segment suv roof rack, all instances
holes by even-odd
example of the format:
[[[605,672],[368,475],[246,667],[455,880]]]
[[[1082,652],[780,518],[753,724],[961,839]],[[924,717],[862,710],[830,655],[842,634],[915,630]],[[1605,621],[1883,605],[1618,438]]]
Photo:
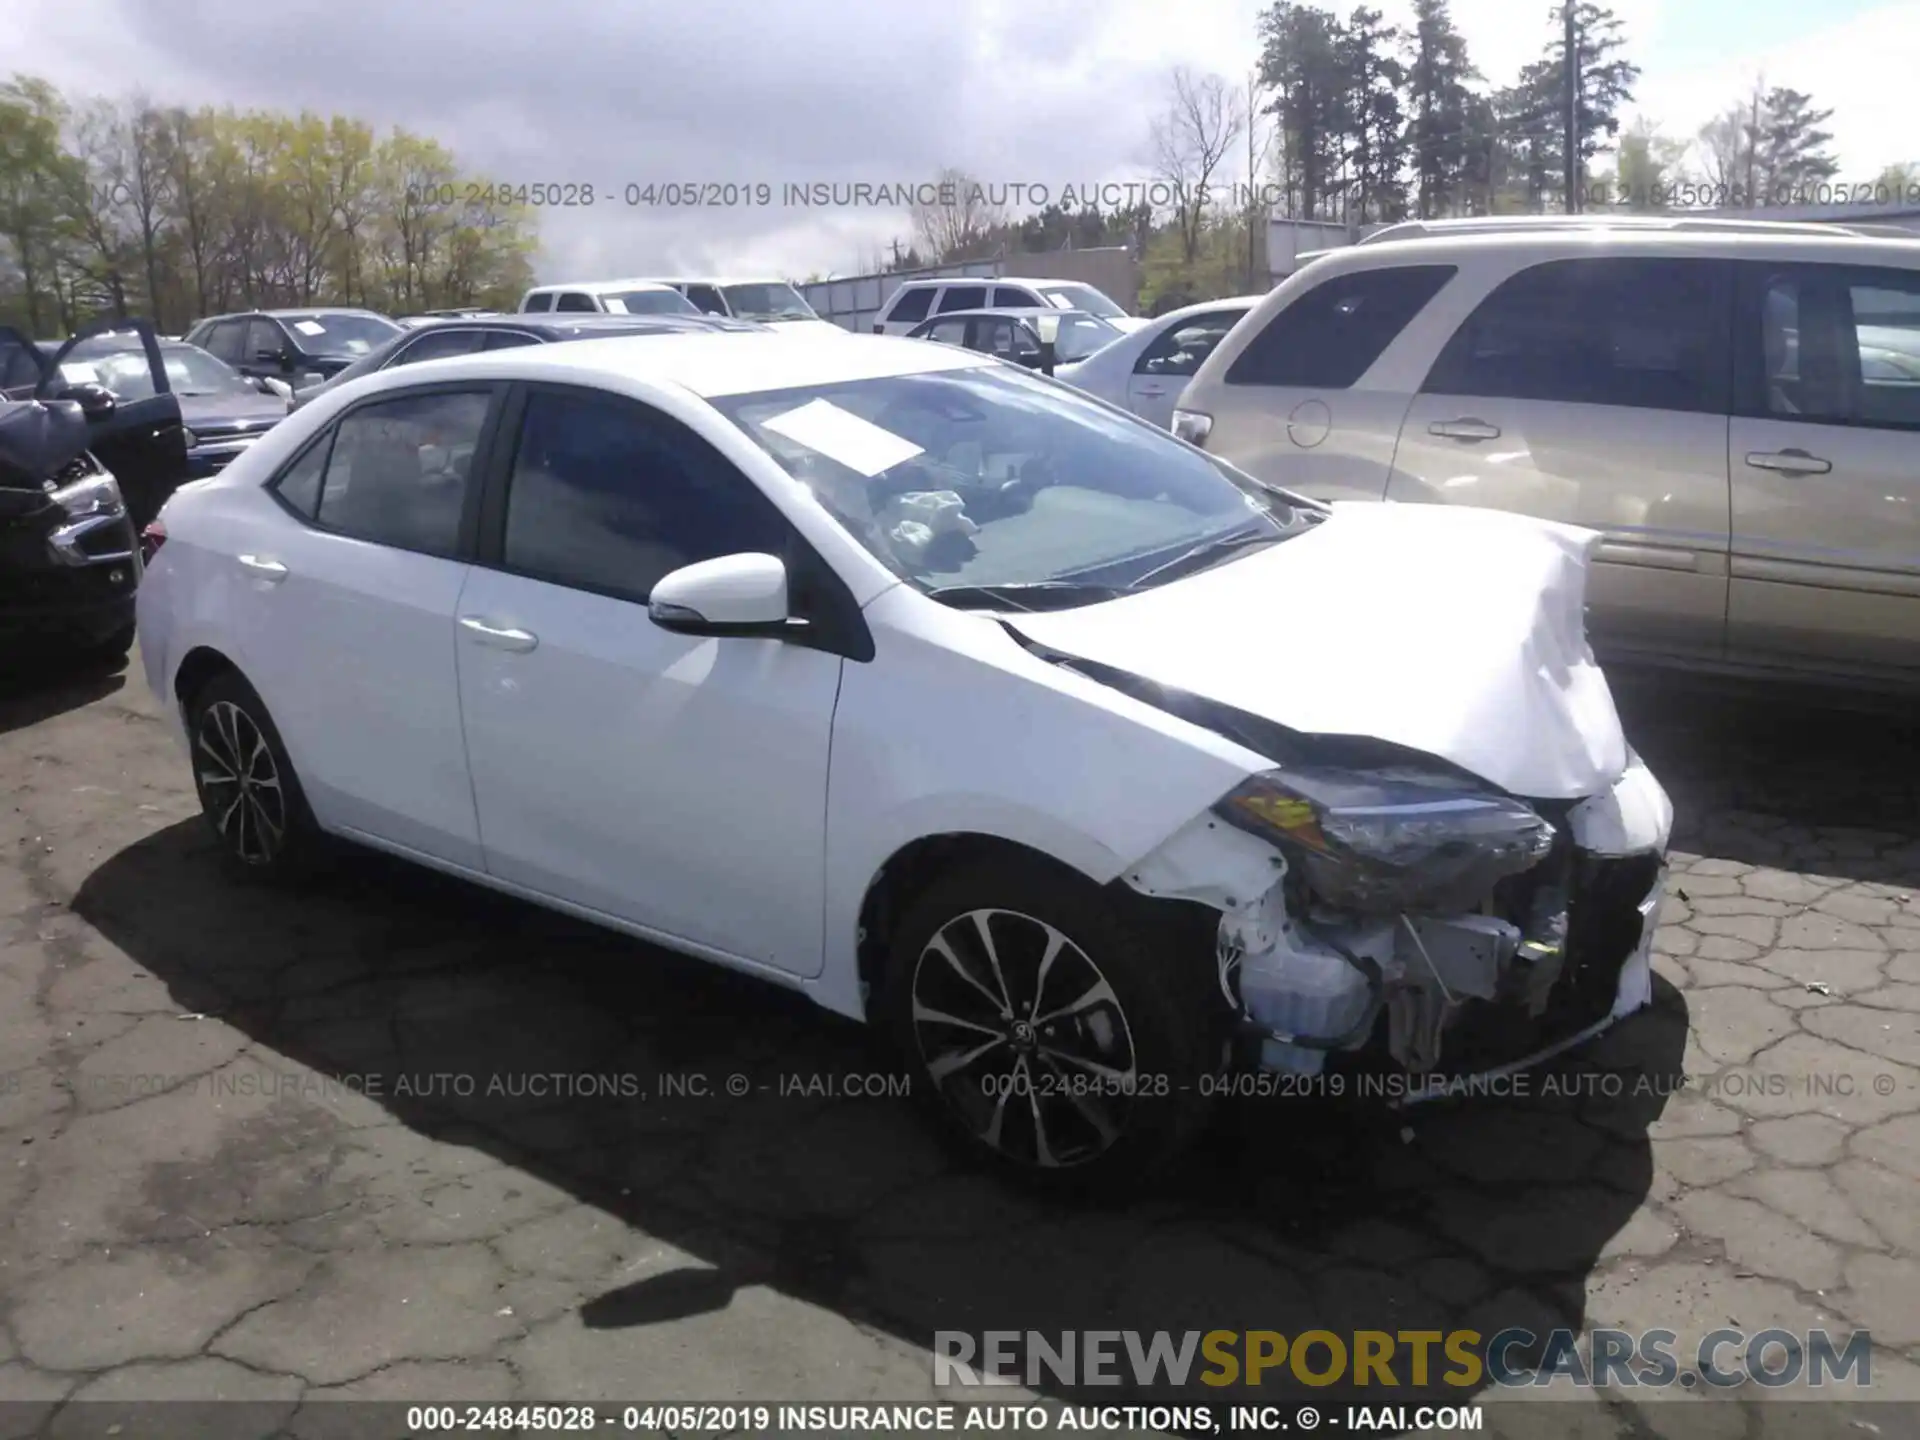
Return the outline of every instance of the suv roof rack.
[[[1397,222],[1369,233],[1355,242],[1361,245],[1456,235],[1505,234],[1574,229],[1763,234],[1850,235],[1895,234],[1914,239],[1914,232],[1891,226],[1850,225],[1840,221],[1774,220],[1634,214],[1579,214],[1467,217]]]

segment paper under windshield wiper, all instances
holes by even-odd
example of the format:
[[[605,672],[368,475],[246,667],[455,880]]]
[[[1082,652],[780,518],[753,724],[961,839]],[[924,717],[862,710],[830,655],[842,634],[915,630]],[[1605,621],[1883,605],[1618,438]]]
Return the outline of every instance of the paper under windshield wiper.
[[[1067,606],[1116,598],[1127,592],[1124,586],[1067,580],[1046,580],[992,585],[959,584],[936,587],[924,592],[930,598],[949,603],[986,607],[1003,606],[1024,611]]]
[[[1156,579],[1182,571],[1207,561],[1253,545],[1277,542],[1289,538],[1289,530],[1263,525],[1260,529],[1236,531],[1212,537],[1151,568],[1131,582],[1128,589],[1141,589]]]

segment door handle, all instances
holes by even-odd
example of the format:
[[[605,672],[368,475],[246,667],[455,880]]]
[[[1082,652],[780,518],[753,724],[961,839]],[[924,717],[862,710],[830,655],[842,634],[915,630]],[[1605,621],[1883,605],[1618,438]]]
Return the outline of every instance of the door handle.
[[[1464,417],[1459,419],[1431,423],[1428,428],[1429,434],[1440,437],[1467,440],[1484,440],[1498,438],[1501,434],[1500,428],[1476,418]]]
[[[459,624],[479,642],[498,648],[518,653],[528,652],[536,648],[539,639],[530,632],[513,628],[496,627],[477,617],[467,616],[460,619]]]
[[[1746,454],[1746,465],[1789,475],[1824,474],[1830,472],[1832,467],[1830,462],[1797,448],[1790,448],[1775,452],[1759,452]]]
[[[282,581],[288,576],[288,569],[284,564],[252,554],[241,554],[236,557],[241,566],[259,578],[274,583]]]

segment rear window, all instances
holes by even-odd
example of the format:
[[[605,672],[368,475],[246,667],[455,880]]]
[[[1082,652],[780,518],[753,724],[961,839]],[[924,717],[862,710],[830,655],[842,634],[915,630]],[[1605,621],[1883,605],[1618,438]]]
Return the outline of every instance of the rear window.
[[[905,287],[898,293],[887,316],[888,322],[917,322],[927,317],[934,292],[933,287]]]
[[[1456,273],[1450,264],[1360,270],[1328,279],[1281,310],[1234,360],[1225,377],[1226,384],[1342,389],[1352,386],[1375,362],[1392,341]]]

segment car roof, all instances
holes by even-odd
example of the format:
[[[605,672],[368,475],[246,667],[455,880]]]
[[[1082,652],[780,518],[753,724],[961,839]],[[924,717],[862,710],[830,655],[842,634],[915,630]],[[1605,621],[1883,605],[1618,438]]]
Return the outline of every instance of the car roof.
[[[902,281],[899,287],[941,285],[987,285],[1002,284],[1023,286],[1033,288],[1075,286],[1098,290],[1091,282],[1058,277],[984,276],[917,277]]]
[[[426,382],[443,366],[448,374],[577,382],[597,376],[679,387],[705,399],[764,391],[826,386],[843,382],[998,365],[998,361],[971,351],[899,337],[777,332],[757,325],[749,332],[715,327],[577,340],[570,343],[490,352],[393,368],[360,382],[381,389]]]
[[[779,277],[763,275],[733,276],[692,275],[668,277],[658,282],[671,286],[686,284],[703,284],[723,287],[737,285],[765,284],[770,285],[792,285],[792,282]]]
[[[611,290],[671,291],[673,286],[657,280],[639,278],[611,279],[566,282],[531,287],[527,293],[531,294],[549,291],[576,291],[595,294]]]
[[[1542,258],[1577,258],[1599,254],[1819,260],[1850,264],[1883,264],[1910,268],[1920,264],[1920,233],[1907,240],[1855,235],[1835,227],[1784,226],[1774,229],[1751,224],[1708,229],[1594,223],[1417,235],[1410,238],[1373,241],[1326,250],[1315,257],[1314,266],[1345,270],[1389,263],[1417,263],[1492,254]]]
[[[990,317],[1031,318],[1053,315],[1065,318],[1078,318],[1110,323],[1084,310],[1042,306],[1002,307],[980,307],[946,312],[926,318],[922,325],[958,318]]]
[[[731,317],[681,313],[653,314],[606,314],[590,312],[521,312],[510,315],[435,317],[414,326],[409,335],[451,330],[489,330],[506,329],[540,334],[550,339],[599,334],[677,333],[690,330],[729,330],[751,333],[766,330],[764,325]]]

